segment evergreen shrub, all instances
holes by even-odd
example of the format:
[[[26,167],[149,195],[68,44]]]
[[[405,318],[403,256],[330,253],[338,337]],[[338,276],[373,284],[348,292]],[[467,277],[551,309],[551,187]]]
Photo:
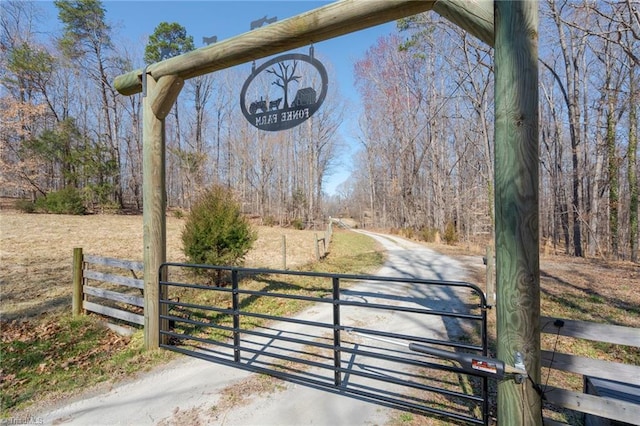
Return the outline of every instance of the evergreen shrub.
[[[455,225],[453,222],[448,222],[445,229],[443,237],[444,240],[447,245],[453,245],[458,242],[458,236]]]
[[[203,194],[193,205],[190,212],[187,216],[182,236],[184,254],[191,263],[225,266],[239,266],[243,264],[244,258],[258,236],[246,218],[242,214],[239,203],[235,200],[231,191],[225,187],[215,186]]]
[[[37,211],[41,211],[46,213],[61,214],[82,215],[86,213],[86,208],[83,201],[82,195],[78,189],[72,187],[68,187],[61,190],[49,193],[44,197],[38,198],[35,204]]]

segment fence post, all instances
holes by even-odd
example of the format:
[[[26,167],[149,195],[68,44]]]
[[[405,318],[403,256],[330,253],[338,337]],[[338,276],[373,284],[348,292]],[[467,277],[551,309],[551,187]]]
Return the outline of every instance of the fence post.
[[[286,237],[283,233],[282,238],[282,257],[283,261],[282,266],[283,270],[285,270],[287,269],[286,250]]]
[[[72,315],[75,317],[82,314],[83,306],[83,248],[73,248],[73,285],[72,308]]]
[[[315,246],[316,256],[316,260],[319,261],[321,257],[320,258],[319,242],[318,235],[319,234],[315,233]]]

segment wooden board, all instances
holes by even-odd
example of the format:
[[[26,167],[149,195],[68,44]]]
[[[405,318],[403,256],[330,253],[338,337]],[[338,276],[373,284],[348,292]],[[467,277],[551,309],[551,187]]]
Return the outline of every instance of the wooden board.
[[[144,307],[144,299],[138,296],[125,294],[117,292],[90,286],[85,285],[83,288],[83,293],[90,295],[103,298],[120,302],[140,307]]]
[[[132,323],[140,325],[144,325],[144,316],[142,315],[136,314],[122,310],[108,307],[97,304],[92,302],[84,301],[83,303],[83,307],[85,310],[93,312]]]
[[[118,259],[112,258],[89,255],[84,255],[84,262],[91,264],[97,264],[101,265],[114,267],[142,272],[143,270],[143,262],[138,262]]]
[[[91,279],[99,281],[112,283],[130,287],[142,289],[144,288],[144,284],[142,279],[137,279],[114,274],[104,273],[96,271],[90,270],[84,270],[83,274],[85,279]]]
[[[619,363],[561,353],[555,353],[548,351],[542,351],[542,355],[541,363],[543,367],[550,367],[557,370],[565,371],[583,375],[618,381],[622,381],[631,384],[640,386],[640,366]],[[550,363],[553,359],[553,364]]]
[[[628,423],[635,424],[640,417],[640,404],[636,404],[624,401],[615,400],[557,388],[547,387],[545,392],[546,400],[553,405],[566,408],[580,412],[594,415]]]
[[[585,339],[595,341],[636,347],[640,347],[640,328],[635,328],[582,321],[544,317],[540,317],[540,324],[541,333],[554,334],[558,334],[562,336]],[[553,325],[556,320],[563,320],[563,326],[559,328]]]

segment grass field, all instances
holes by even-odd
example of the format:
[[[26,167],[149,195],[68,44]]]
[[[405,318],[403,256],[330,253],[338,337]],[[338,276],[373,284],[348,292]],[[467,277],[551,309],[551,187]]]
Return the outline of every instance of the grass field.
[[[0,283],[2,294],[2,305],[0,315],[6,320],[35,317],[47,313],[59,313],[68,309],[71,295],[71,268],[73,247],[82,247],[85,254],[137,261],[142,261],[143,228],[141,216],[111,215],[68,216],[62,215],[24,214],[10,211],[0,213]],[[287,238],[287,267],[296,267],[315,260],[315,233],[322,235],[323,231],[297,230],[257,226],[259,237],[246,259],[246,267],[282,268],[282,235]],[[181,250],[181,235],[184,219],[167,217],[167,260],[178,262],[186,260]]]

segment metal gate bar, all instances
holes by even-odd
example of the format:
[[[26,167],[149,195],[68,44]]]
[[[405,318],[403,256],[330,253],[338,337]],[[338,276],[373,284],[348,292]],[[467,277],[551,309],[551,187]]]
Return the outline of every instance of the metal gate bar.
[[[466,371],[454,363],[409,350],[406,344],[417,343],[487,356],[486,301],[483,292],[473,284],[461,282],[224,267],[175,263],[161,265],[160,280],[161,347],[190,356],[272,376],[328,391],[355,396],[395,408],[431,414],[472,424],[488,424],[488,378]],[[258,303],[305,303],[313,307],[301,315],[253,311]],[[225,273],[230,279],[230,287],[204,284],[206,274],[215,277]],[[311,288],[285,293],[301,286],[293,283],[300,278],[317,280]],[[272,284],[278,290],[268,290]],[[377,324],[372,318],[382,318]]]

